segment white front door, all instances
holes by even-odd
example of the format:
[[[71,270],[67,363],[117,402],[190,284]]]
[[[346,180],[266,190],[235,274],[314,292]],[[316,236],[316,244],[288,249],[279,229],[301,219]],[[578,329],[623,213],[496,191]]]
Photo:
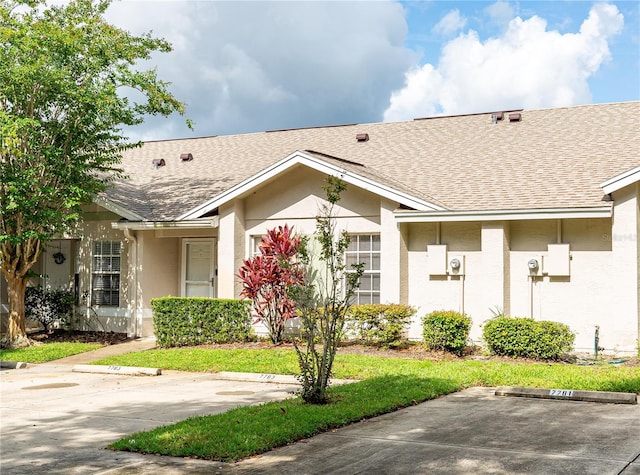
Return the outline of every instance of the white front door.
[[[215,274],[216,270],[215,261],[215,239],[183,239],[182,260],[182,296],[187,297],[216,297],[216,284]]]

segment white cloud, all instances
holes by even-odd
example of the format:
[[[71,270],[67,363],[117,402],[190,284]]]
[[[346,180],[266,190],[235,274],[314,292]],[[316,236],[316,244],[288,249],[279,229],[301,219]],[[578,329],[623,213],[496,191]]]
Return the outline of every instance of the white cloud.
[[[492,22],[502,25],[506,25],[514,17],[515,13],[513,7],[507,2],[499,1],[493,4],[492,4],[484,9],[485,13],[490,17]]]
[[[609,58],[609,40],[623,30],[623,16],[613,4],[595,4],[578,32],[561,34],[557,31],[547,31],[546,21],[536,16],[523,21],[520,17],[512,19],[503,35],[482,42],[474,30],[458,37],[445,44],[437,68],[430,64],[408,70],[405,76],[405,86],[392,94],[389,105],[384,115],[385,120],[401,120],[439,113],[452,114],[516,108],[534,108],[563,106],[591,102],[591,95],[587,81]]]
[[[407,27],[402,6],[394,2],[292,2],[124,1],[110,6],[108,20],[137,34],[153,29],[154,35],[166,38],[174,45],[173,53],[155,56],[151,62],[162,79],[172,82],[172,92],[188,106],[186,114],[196,122],[195,136],[213,135],[283,128],[381,120],[391,92],[403,86],[404,72],[418,56],[404,45]],[[135,138],[168,138],[191,135],[180,121],[153,117],[134,133]]]
[[[467,22],[466,18],[462,17],[459,10],[456,9],[451,11],[440,20],[432,29],[433,33],[438,34],[444,36],[450,36],[454,34],[465,27]]]

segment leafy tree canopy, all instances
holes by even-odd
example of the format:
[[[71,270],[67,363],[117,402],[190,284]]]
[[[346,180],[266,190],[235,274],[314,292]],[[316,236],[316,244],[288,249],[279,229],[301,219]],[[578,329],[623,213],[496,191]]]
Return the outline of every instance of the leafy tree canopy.
[[[184,113],[184,105],[170,94],[167,83],[158,78],[155,70],[145,70],[138,67],[139,61],[148,60],[153,52],[167,52],[172,49],[167,42],[147,34],[135,36],[106,22],[103,16],[111,0],[73,0],[63,5],[48,5],[42,0],[0,0],[0,263],[11,292],[12,280],[22,279],[38,257],[42,243],[70,229],[80,217],[81,205],[88,202],[123,174],[118,165],[122,151],[137,145],[129,143],[121,127],[140,124],[146,115]]]

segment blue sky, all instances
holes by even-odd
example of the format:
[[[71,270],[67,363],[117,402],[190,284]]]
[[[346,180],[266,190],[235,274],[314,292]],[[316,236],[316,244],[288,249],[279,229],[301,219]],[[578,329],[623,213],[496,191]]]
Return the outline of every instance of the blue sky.
[[[195,121],[195,132],[188,131],[181,117],[152,118],[129,133],[133,139],[150,140],[257,132],[268,130],[338,124],[402,120],[444,114],[457,114],[523,108],[542,108],[640,99],[640,1],[581,2],[577,1],[494,2],[474,1],[379,1],[228,2],[181,0],[123,0],[110,6],[108,20],[137,34],[150,30],[174,44],[172,53],[154,56],[147,66],[156,67],[161,77],[171,82],[174,94],[187,104],[187,116]]]

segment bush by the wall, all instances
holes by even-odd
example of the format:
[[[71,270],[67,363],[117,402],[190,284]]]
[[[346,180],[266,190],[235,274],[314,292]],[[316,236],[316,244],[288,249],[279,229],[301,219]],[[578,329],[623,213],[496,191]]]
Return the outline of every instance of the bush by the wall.
[[[443,350],[455,353],[459,355],[466,346],[472,322],[470,317],[458,312],[441,310],[443,311],[435,311],[423,317],[423,337],[425,345],[428,349],[435,350]]]
[[[40,322],[43,326],[45,331],[48,332],[55,326],[61,327],[70,322],[75,300],[72,292],[67,290],[59,289],[47,289],[40,287],[27,287],[25,290],[25,317]]]
[[[365,304],[351,306],[346,315],[345,329],[348,335],[353,337],[366,345],[391,347],[400,345],[404,338],[404,332],[415,312],[414,308],[406,305],[394,304]]]
[[[489,350],[494,354],[502,356],[535,358],[536,359],[556,359],[563,354],[573,349],[575,336],[567,325],[558,322],[546,321],[537,321],[530,318],[507,317],[503,316],[488,320],[483,327],[483,336]]]
[[[167,347],[245,341],[251,339],[252,329],[250,312],[251,302],[238,300],[224,299],[197,298],[165,297],[151,300],[155,333],[158,344],[162,347]]]

